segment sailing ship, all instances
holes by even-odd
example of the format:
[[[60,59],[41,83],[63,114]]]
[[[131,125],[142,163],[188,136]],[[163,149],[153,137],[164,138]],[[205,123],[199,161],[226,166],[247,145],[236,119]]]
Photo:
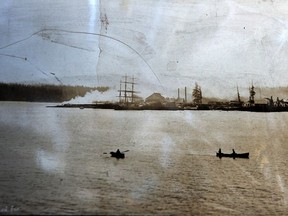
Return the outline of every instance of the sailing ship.
[[[255,89],[254,85],[252,84],[253,85],[249,88],[249,92],[250,94],[248,103],[241,106],[240,111],[244,111],[261,112],[287,112],[288,110],[288,101],[284,101],[284,99],[279,99],[279,97],[277,97],[276,101],[274,101],[272,96],[269,98],[265,98],[267,101],[267,103],[256,103],[255,101],[255,97],[256,93],[254,89]]]
[[[124,82],[121,78],[120,83],[120,89],[118,90],[119,94],[119,101],[117,105],[116,107],[115,105],[115,110],[139,110],[139,104],[136,103],[138,98],[136,94],[140,92],[135,91],[135,86],[136,84],[134,76],[130,77],[129,78],[126,74],[124,77]]]

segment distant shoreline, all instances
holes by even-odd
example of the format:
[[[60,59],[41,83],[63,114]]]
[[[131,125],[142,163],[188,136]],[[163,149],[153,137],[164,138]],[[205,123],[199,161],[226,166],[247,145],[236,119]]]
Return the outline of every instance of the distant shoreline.
[[[45,84],[31,85],[12,83],[0,83],[0,101],[15,101],[38,102],[55,102],[60,103],[58,102],[68,101],[78,96],[84,97],[87,92],[96,91],[103,92],[107,91],[110,87],[92,87],[80,86],[58,85],[49,85]]]

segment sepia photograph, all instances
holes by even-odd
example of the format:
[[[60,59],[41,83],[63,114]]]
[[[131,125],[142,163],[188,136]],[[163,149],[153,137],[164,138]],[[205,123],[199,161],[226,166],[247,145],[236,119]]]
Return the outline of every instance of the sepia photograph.
[[[288,175],[286,171],[288,149],[288,1],[284,0],[1,0],[0,11],[0,215],[174,215],[220,216],[288,215]]]

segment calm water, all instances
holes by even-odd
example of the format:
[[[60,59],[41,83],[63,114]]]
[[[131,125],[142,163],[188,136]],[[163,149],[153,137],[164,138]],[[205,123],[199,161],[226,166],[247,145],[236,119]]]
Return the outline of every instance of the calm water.
[[[39,213],[44,214],[118,214],[197,215],[288,215],[288,176],[287,171],[288,139],[288,113],[264,113],[203,111],[128,111],[46,108],[46,103],[26,103],[0,102],[0,214],[16,213],[21,214]],[[250,159],[215,158],[215,152],[221,147],[223,152],[230,152],[233,147],[238,152],[250,152]],[[126,158],[118,160],[103,153],[117,150],[130,150],[126,154]]]

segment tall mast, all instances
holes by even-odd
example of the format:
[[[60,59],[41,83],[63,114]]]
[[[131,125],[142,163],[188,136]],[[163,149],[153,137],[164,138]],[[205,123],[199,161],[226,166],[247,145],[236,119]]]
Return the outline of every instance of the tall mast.
[[[129,103],[134,103],[135,101],[135,93],[138,93],[135,90],[135,79],[133,75],[132,78],[125,75],[124,77],[124,81],[120,80],[120,87],[119,94],[120,100],[119,98],[119,103],[125,103],[127,105]],[[124,89],[122,89],[122,84],[124,84]],[[123,77],[122,78],[123,80]]]
[[[132,101],[130,102],[134,103],[134,83],[135,85],[134,80],[134,74],[132,77],[132,89],[131,96],[132,98],[131,99]]]
[[[122,89],[122,81],[120,79],[120,84],[119,97],[119,103],[121,103],[122,99],[122,94],[121,96],[122,91],[121,87]]]
[[[125,105],[127,102],[127,75],[125,75],[125,86],[124,95]]]
[[[187,87],[185,85],[185,103],[187,103]]]
[[[241,100],[239,90],[238,85],[237,86],[237,93],[238,101],[240,104]]]

